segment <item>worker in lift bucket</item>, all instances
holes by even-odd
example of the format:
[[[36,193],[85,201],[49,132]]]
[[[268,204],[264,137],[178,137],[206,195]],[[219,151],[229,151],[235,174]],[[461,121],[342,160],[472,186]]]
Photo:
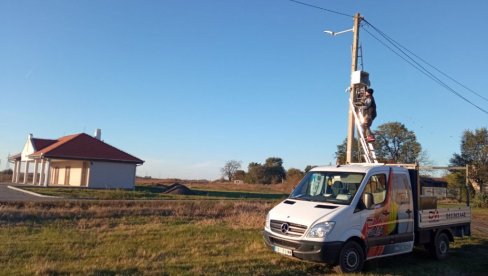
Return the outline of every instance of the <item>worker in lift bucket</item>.
[[[363,132],[366,137],[367,142],[374,142],[375,138],[370,129],[371,126],[373,121],[376,117],[377,113],[376,112],[376,106],[375,101],[373,95],[374,91],[372,88],[368,88],[364,96],[363,100],[363,104],[361,107],[362,114],[364,118],[363,123],[362,121]]]

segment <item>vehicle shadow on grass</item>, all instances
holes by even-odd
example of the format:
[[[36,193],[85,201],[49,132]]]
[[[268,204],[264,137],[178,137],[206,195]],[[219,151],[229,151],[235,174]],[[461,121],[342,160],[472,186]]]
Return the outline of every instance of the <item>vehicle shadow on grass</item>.
[[[440,261],[433,258],[428,251],[417,246],[412,253],[377,259],[366,262],[363,271],[366,274],[420,275],[485,275],[488,268],[488,262],[485,261],[488,259],[488,239],[477,243],[463,244],[454,248],[450,248],[449,255],[447,259]]]

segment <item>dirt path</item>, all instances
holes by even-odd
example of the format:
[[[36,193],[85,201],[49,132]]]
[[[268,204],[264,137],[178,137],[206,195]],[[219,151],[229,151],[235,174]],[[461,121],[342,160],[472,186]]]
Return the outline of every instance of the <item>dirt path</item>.
[[[488,238],[488,209],[473,209],[472,212],[472,219],[471,230],[473,235],[484,238]]]

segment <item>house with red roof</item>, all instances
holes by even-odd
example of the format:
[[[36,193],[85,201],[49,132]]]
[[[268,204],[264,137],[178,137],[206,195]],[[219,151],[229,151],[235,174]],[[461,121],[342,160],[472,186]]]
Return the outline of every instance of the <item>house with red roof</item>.
[[[101,132],[98,128],[94,137],[84,133],[75,134],[61,137],[57,139],[46,139],[34,138],[32,134],[29,135],[21,153],[12,156],[8,159],[15,164],[11,182],[44,186],[68,186],[94,188],[109,188],[134,189],[137,165],[142,165],[144,161],[108,144],[101,140]]]

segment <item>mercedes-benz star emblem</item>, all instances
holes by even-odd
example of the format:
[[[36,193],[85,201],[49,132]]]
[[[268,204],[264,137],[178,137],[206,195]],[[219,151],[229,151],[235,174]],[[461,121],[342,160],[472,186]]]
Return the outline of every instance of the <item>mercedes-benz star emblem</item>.
[[[289,224],[287,223],[283,223],[281,226],[281,231],[284,235],[285,234],[289,231]]]

